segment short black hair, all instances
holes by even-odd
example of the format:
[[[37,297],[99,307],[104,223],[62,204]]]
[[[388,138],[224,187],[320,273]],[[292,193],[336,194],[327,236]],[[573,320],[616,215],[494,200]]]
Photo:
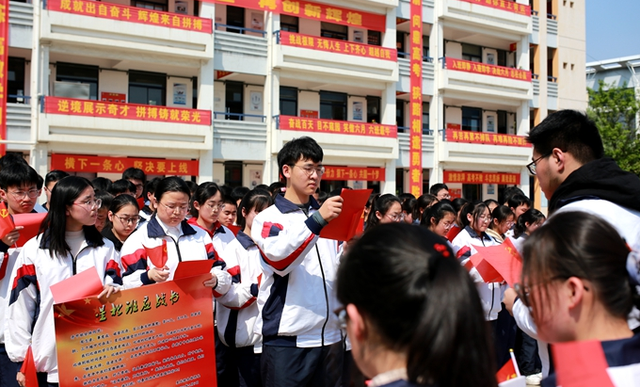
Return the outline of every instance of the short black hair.
[[[237,201],[243,199],[245,195],[249,193],[250,191],[249,187],[240,186],[239,187],[235,187],[231,192],[231,196],[233,200]]]
[[[436,183],[430,187],[429,192],[432,195],[437,196],[438,192],[439,192],[444,189],[448,191],[449,190],[447,185],[443,183]]]
[[[561,110],[547,116],[542,122],[531,130],[526,140],[533,145],[535,151],[542,155],[548,154],[555,148],[559,148],[564,152],[568,152],[579,162],[583,164],[604,157],[604,148],[601,136],[595,123],[582,112],[574,110]]]
[[[46,174],[44,181],[45,186],[52,182],[56,182],[60,180],[65,177],[70,176],[67,172],[59,170],[52,170]]]
[[[111,180],[104,177],[97,177],[91,181],[92,185],[93,185],[94,189],[109,192],[113,183]]]
[[[28,165],[27,161],[24,159],[24,155],[20,153],[12,152],[7,152],[4,156],[0,157],[0,170],[3,169],[7,166],[16,163],[20,163]]]
[[[146,175],[143,170],[133,167],[131,167],[122,172],[122,179],[127,180],[132,179],[141,180],[143,184],[146,183]]]
[[[134,184],[128,180],[124,179],[119,179],[121,180],[116,180],[111,186],[109,192],[111,194],[115,196],[122,194],[128,191],[133,194],[136,192],[136,188]]]
[[[278,161],[279,173],[286,182],[283,172],[283,167],[286,165],[294,165],[299,159],[309,159],[315,163],[320,163],[323,159],[323,150],[313,138],[306,136],[302,137],[296,138],[286,143],[278,153],[277,157]]]
[[[531,206],[531,202],[530,201],[526,196],[520,194],[516,194],[512,196],[511,196],[508,201],[508,207],[512,208],[516,208],[523,205]]]
[[[9,163],[0,170],[0,188],[6,190],[10,187],[19,187],[24,184],[31,185],[31,184],[36,185],[39,190],[42,186],[42,179],[34,169],[26,163],[15,162],[13,163]]]

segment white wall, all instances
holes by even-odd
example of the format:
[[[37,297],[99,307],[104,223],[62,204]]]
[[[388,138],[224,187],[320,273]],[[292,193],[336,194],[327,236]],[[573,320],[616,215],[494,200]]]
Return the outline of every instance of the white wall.
[[[445,115],[446,121],[444,126],[446,127],[447,124],[457,124],[461,125],[462,123],[462,110],[461,108],[451,107],[445,107]]]
[[[264,115],[264,87],[249,85],[244,88],[244,114],[260,115]],[[260,122],[264,121],[260,118],[256,117],[246,117],[244,121]],[[252,101],[252,94],[256,93],[260,94],[256,97],[258,98],[256,106]]]
[[[462,46],[460,43],[454,42],[446,42],[445,49],[445,54],[447,57],[458,58],[462,58]]]
[[[223,185],[224,183],[224,164],[222,163],[214,163],[213,166],[213,182],[219,185]]]
[[[222,82],[214,82],[214,112],[225,112],[225,84]],[[219,117],[217,118],[221,119],[224,117]]]
[[[128,94],[128,76],[126,72],[116,71],[106,71],[102,70],[104,71],[99,72],[98,97],[99,98],[101,92],[120,93]]]
[[[320,97],[318,92],[301,91],[298,95],[298,115],[300,114],[300,110],[313,110],[318,111],[318,117],[319,115],[320,101]]]

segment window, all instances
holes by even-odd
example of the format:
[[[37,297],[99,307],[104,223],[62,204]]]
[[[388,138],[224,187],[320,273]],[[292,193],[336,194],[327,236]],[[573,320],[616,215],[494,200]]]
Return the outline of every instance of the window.
[[[549,78],[550,81],[556,81],[554,77],[556,76],[555,65],[555,63],[556,49],[552,48],[548,48],[547,58],[547,74]]]
[[[470,201],[470,202],[474,202],[482,199],[482,184],[462,184],[462,197]]]
[[[280,19],[281,30],[296,33],[300,32],[299,31],[299,18],[294,16],[286,15],[282,15],[281,14]]]
[[[244,87],[243,83],[239,82],[233,82],[229,81],[225,83],[225,109],[227,113],[232,113],[232,115],[225,116],[225,119],[230,120],[242,120],[242,116],[239,116],[244,113],[244,109],[243,98]]]
[[[227,161],[224,163],[225,179],[224,184],[230,187],[237,187],[242,186],[242,172],[243,166],[241,161]]]
[[[367,114],[366,121],[370,123],[380,123],[380,110],[381,98],[374,96],[366,96],[367,110]]]
[[[429,37],[427,36],[423,36],[423,44],[422,42],[423,48],[423,54],[422,54],[424,58],[429,57],[430,50],[429,49]]]
[[[298,102],[298,88],[280,86],[280,115],[294,116],[298,116],[298,110],[297,106]]]
[[[9,57],[8,62],[8,71],[7,94],[8,92],[7,102],[14,103],[25,103],[25,99],[19,96],[24,96],[25,84],[25,59],[23,58]]]
[[[500,66],[506,67],[507,65],[507,51],[503,50],[497,50],[497,65]]]
[[[197,109],[198,105],[197,103],[198,99],[198,79],[197,77],[193,77],[192,82],[192,107],[193,109]]]
[[[347,120],[347,101],[348,97],[346,93],[338,93],[336,92],[320,91],[320,119]]]
[[[462,130],[472,131],[477,132],[482,131],[482,109],[478,108],[462,107]]]
[[[166,106],[165,95],[166,97],[166,74],[145,72],[131,70],[129,73],[129,102],[148,105],[153,105]]]
[[[131,4],[135,7],[148,9],[153,10],[166,12],[168,9],[168,4],[166,0],[134,0]]]
[[[405,101],[397,98],[396,103],[396,124],[399,128],[401,127],[405,127]]]
[[[227,20],[226,22],[227,26],[231,26],[243,28],[245,27],[245,9],[243,8],[231,6],[227,6]],[[238,33],[243,33],[243,30],[234,28],[227,27],[227,32]]]
[[[367,43],[370,45],[381,46],[381,32],[378,31],[368,30],[367,34],[368,38],[367,39]]]
[[[462,43],[462,59],[475,62],[482,62],[482,47],[475,45]]]
[[[56,81],[88,84],[90,87],[89,99],[98,100],[98,78],[99,70],[98,66],[92,66],[57,62],[56,67]]]
[[[423,133],[428,134],[430,129],[429,122],[429,103],[427,102],[423,102],[422,107],[422,125]]]
[[[397,31],[396,34],[396,46],[398,53],[398,57],[405,58],[407,57],[405,47],[405,38],[407,34],[405,32],[401,31]]]
[[[321,22],[321,36],[327,38],[342,40],[348,40],[348,28],[349,27],[331,23]]]
[[[507,112],[505,111],[500,111],[500,109],[497,113],[497,129],[498,133],[505,134],[507,134],[508,131],[507,126],[508,128],[507,121]]]

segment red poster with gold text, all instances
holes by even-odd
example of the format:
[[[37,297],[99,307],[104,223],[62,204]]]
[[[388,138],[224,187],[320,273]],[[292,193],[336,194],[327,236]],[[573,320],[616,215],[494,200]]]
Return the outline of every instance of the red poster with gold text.
[[[212,278],[207,269],[206,273],[176,280],[122,291],[111,297],[104,305],[96,297],[87,297],[54,305],[57,353],[61,387],[132,386],[216,386],[212,290],[203,286],[203,281]]]

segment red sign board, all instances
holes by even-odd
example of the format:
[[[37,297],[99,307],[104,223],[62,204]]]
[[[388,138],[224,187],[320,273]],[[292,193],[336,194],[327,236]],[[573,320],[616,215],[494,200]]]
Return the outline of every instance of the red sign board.
[[[9,36],[8,32],[9,22],[9,0],[0,0],[0,67],[0,136],[0,140],[7,140],[7,127],[6,116],[7,102],[8,66]],[[6,146],[3,142],[0,146],[0,156],[3,156],[6,152]]]
[[[444,171],[443,176],[443,181],[445,184],[450,183],[475,184],[491,184],[514,185],[520,185],[520,174],[512,173],[495,173],[483,172],[461,171]]]
[[[216,70],[216,79],[220,79],[229,75],[233,74],[233,72],[228,71]]]
[[[393,61],[397,61],[397,50],[378,46],[358,43],[335,39],[331,39],[322,37],[305,35],[284,31],[280,31],[280,41],[282,45],[292,46],[312,49],[324,51],[373,58]]]
[[[168,107],[163,106],[114,103],[90,100],[53,97],[45,96],[44,112],[50,114],[57,114],[98,117],[135,120],[164,122],[199,125],[211,125],[211,111]]]
[[[354,167],[325,166],[325,173],[322,177],[323,180],[348,180],[371,181],[385,181],[385,168]]]
[[[464,1],[469,3],[481,5],[494,8],[503,10],[527,16],[531,16],[531,7],[523,4],[519,4],[514,1],[506,0],[459,0]]]
[[[384,125],[380,124],[343,121],[307,118],[291,116],[280,116],[279,129],[286,130],[334,133],[339,134],[361,135],[378,137],[397,138],[397,126],[393,125]]]
[[[524,147],[531,147],[531,144],[527,142],[524,136],[479,132],[475,132],[459,130],[453,130],[447,129],[446,134],[447,141],[482,144],[500,145]]]
[[[461,130],[461,124],[446,123],[446,129],[451,130]]]
[[[422,0],[413,0],[410,4],[410,13],[411,17],[410,32],[410,112],[409,116],[410,120],[409,149],[409,185],[410,193],[417,197],[422,194],[423,182],[422,153],[422,82],[423,59],[422,10]]]
[[[527,71],[518,69],[492,65],[447,57],[446,60],[446,68],[452,70],[475,73],[485,75],[531,82],[531,71]]]
[[[126,103],[126,94],[122,93],[101,92],[101,101],[109,102]]]
[[[211,19],[202,18],[186,15],[150,10],[145,8],[131,7],[112,3],[98,2],[91,0],[48,0],[47,5],[48,10],[83,15],[100,18],[125,21],[150,25],[207,33],[212,33],[212,23]]]
[[[132,167],[142,169],[146,174],[159,175],[174,175],[199,176],[199,162],[195,160],[161,159],[152,159],[98,156],[90,156],[74,154],[51,154],[51,170],[61,170],[71,172],[110,173],[121,173],[126,169]]]
[[[301,109],[300,112],[300,117],[311,118],[318,118],[318,111],[316,110],[305,110]]]

